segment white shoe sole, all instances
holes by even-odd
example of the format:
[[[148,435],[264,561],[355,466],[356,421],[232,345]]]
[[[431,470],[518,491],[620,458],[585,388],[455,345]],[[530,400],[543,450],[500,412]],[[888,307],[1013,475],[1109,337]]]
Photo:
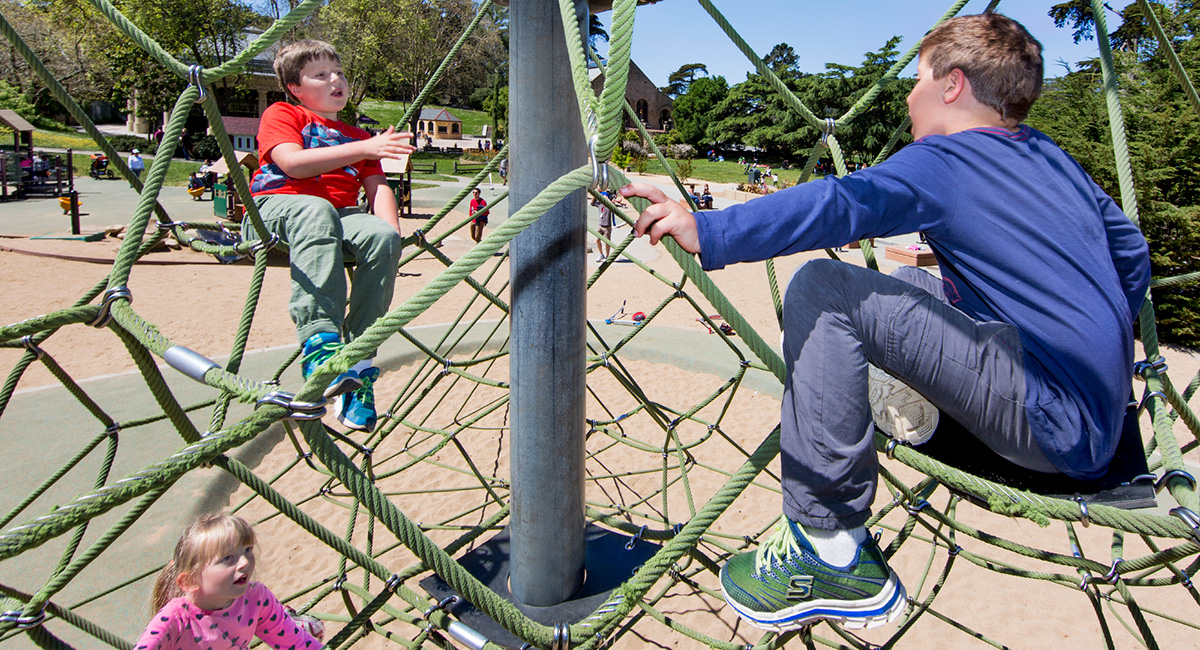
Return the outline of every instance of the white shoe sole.
[[[860,630],[876,628],[896,620],[908,607],[906,590],[893,570],[882,589],[875,597],[858,601],[823,599],[808,601],[794,607],[770,613],[746,611],[726,594],[722,585],[722,593],[727,603],[746,621],[757,628],[777,632],[796,630],[821,620],[831,621],[846,629]]]
[[[872,364],[868,364],[869,391],[868,396],[873,418],[877,427],[892,438],[914,445],[919,445],[926,442],[934,435],[941,413],[931,403],[915,390]]]

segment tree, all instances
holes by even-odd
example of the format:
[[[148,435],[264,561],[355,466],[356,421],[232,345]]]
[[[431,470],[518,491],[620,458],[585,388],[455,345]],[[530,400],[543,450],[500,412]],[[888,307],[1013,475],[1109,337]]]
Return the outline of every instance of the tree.
[[[75,0],[36,3],[17,0],[0,0],[0,12],[56,78],[76,100],[85,105],[90,101],[107,99],[113,83],[105,53],[105,37],[113,31],[89,4]],[[16,89],[40,115],[62,110],[26,62],[9,44],[7,55],[0,57],[0,78]]]
[[[597,49],[597,42],[601,40],[607,44],[609,41],[609,36],[598,16],[595,14],[590,14],[589,21],[589,25],[588,42],[593,50]]]
[[[1151,38],[1141,8],[1131,4],[1119,13],[1120,25],[1107,36],[1113,46],[1115,71],[1121,81],[1121,100],[1138,201],[1140,224],[1150,246],[1152,272],[1155,277],[1168,277],[1200,271],[1200,130],[1200,119],[1184,94],[1155,38]],[[1033,108],[1027,123],[1046,133],[1081,163],[1103,189],[1122,204],[1115,168],[1099,60],[1085,61],[1078,70],[1046,84],[1042,98]],[[1195,283],[1157,288],[1152,291],[1160,340],[1195,347],[1200,343],[1200,286]],[[1192,80],[1200,74],[1200,46],[1196,38],[1195,3],[1188,1],[1168,6],[1156,3],[1151,5]],[[1070,23],[1078,39],[1094,37],[1090,11],[1084,14],[1073,2],[1055,6],[1050,13],[1062,27]]]
[[[675,100],[673,116],[675,127],[683,141],[696,145],[708,141],[708,127],[712,121],[714,108],[722,102],[729,91],[728,84],[723,76],[698,78],[691,84],[687,93],[680,96]]]
[[[708,138],[717,142],[734,142],[761,148],[771,157],[796,158],[811,148],[819,136],[819,131],[800,117],[770,85],[762,75],[750,74],[746,81],[731,88],[725,98],[715,107],[707,133]],[[781,79],[793,94],[819,117],[837,117],[843,114],[876,83],[897,59],[899,38],[894,36],[880,50],[866,53],[862,66],[855,67],[828,63],[825,72],[815,75],[789,71],[791,48],[782,43],[772,50],[772,62],[790,75]],[[875,156],[907,114],[905,98],[914,83],[910,79],[894,81],[887,85],[873,103],[861,112],[853,124],[838,132],[838,138],[844,152],[851,158],[869,159]]]
[[[781,43],[774,46],[764,59],[764,63],[781,79],[789,79],[798,78],[800,74],[798,67],[799,57],[791,46],[786,43]]]
[[[702,75],[707,76],[708,73],[706,65],[699,63],[690,63],[682,66],[668,77],[668,85],[659,89],[662,92],[674,98],[687,93],[690,86],[696,79],[697,75]]]
[[[351,103],[356,105],[369,94],[409,101],[414,100],[475,15],[476,7],[472,0],[340,0],[323,8],[315,24],[315,36],[333,43],[337,47],[352,83]],[[488,13],[452,62],[436,88],[440,99],[447,103],[466,104],[481,80],[507,58],[495,13]]]

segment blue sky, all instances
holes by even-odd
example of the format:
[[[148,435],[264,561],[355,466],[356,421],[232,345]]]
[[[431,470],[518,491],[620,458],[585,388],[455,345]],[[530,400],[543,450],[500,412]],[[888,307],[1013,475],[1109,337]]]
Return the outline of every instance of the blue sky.
[[[952,4],[951,0],[836,0],[712,0],[716,7],[761,57],[777,43],[786,42],[800,55],[799,67],[806,72],[822,72],[826,61],[858,66],[866,52],[878,49],[893,35],[903,36],[899,49],[902,53],[912,46]],[[751,65],[697,1],[691,0],[666,0],[636,10],[633,59],[657,86],[666,86],[668,76],[686,63],[705,63],[711,76],[723,75],[731,85],[743,81]],[[1072,64],[1098,55],[1095,40],[1073,44],[1070,28],[1056,28],[1046,12],[1057,2],[1049,0],[1001,0],[998,10],[1024,24],[1043,45],[1047,76],[1060,76],[1065,69],[1056,62],[1061,58]],[[987,0],[970,0],[961,14],[980,13],[988,4]],[[599,17],[608,26],[612,12],[603,12]],[[915,76],[915,62],[902,75]]]

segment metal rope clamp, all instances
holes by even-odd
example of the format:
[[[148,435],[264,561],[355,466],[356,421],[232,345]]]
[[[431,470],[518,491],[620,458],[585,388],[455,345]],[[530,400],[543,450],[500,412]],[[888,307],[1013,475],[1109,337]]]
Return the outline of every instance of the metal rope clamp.
[[[41,625],[46,617],[45,610],[43,609],[36,614],[31,616],[24,616],[22,610],[15,610],[4,612],[0,615],[0,621],[7,622],[14,622],[16,629],[29,629]]]
[[[609,187],[608,170],[607,161],[601,162],[598,157],[597,150],[599,139],[599,135],[597,134],[590,137],[588,142],[589,152],[589,156],[592,168],[592,180],[590,189],[600,192],[607,191]]]
[[[1184,479],[1189,485],[1190,489],[1194,491],[1197,485],[1195,478],[1189,473],[1183,470],[1176,469],[1165,473],[1155,484],[1155,493],[1161,492],[1166,487],[1169,480],[1176,478]]]
[[[1087,502],[1081,497],[1076,497],[1075,500],[1079,506],[1081,518],[1081,522],[1084,527],[1089,527],[1091,523],[1089,511]]]
[[[111,319],[111,315],[110,310],[113,303],[117,300],[122,298],[132,303],[132,294],[129,288],[125,287],[114,287],[105,292],[99,311],[95,319],[88,324],[94,327],[99,328],[106,327]]]
[[[555,625],[553,633],[552,641],[550,646],[551,650],[569,650],[569,626],[563,622]]]
[[[836,127],[836,119],[827,117],[824,121],[820,138],[820,144],[827,148],[829,147],[828,138],[833,135],[834,135]]]
[[[199,95],[195,102],[196,103],[201,103],[207,98],[207,92],[205,87],[201,81],[202,66],[198,65],[194,65],[189,68],[188,75],[189,84],[197,87],[199,91]]]
[[[296,401],[293,394],[282,391],[272,391],[261,398],[256,402],[255,409],[267,403],[289,409],[289,414],[282,419],[309,421],[319,420],[326,414],[325,399],[318,402],[304,402]]]
[[[1198,543],[1200,543],[1200,515],[1185,507],[1178,507],[1169,511],[1170,514],[1179,518],[1187,525],[1192,528],[1192,537]]]
[[[248,254],[253,258],[256,258],[258,253],[261,252],[268,251],[275,247],[279,240],[278,235],[272,233],[268,239],[264,240],[257,240],[252,244],[248,250]]]
[[[1152,368],[1160,374],[1165,373],[1168,368],[1165,358],[1161,355],[1153,360],[1148,359],[1141,361],[1135,363],[1133,369],[1135,377],[1144,381],[1149,369]]]
[[[1115,585],[1121,576],[1117,569],[1118,565],[1123,562],[1123,558],[1118,557],[1113,560],[1110,570],[1102,579],[1110,584]]]
[[[35,360],[40,360],[45,356],[46,352],[33,342],[32,335],[26,335],[21,338],[22,343],[26,349],[35,354]]]
[[[427,621],[426,630],[433,630],[433,622],[428,619],[435,611],[445,611],[450,607],[458,603],[460,599],[456,594],[445,598],[436,604],[431,606],[422,613],[422,618]],[[393,574],[394,579],[399,577]],[[389,578],[389,584],[392,581]]]

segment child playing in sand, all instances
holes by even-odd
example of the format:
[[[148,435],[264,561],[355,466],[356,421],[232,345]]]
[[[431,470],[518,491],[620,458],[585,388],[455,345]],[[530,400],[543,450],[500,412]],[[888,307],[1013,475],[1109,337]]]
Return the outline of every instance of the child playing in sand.
[[[262,117],[257,140],[262,164],[252,179],[251,192],[269,231],[289,247],[292,283],[289,310],[303,348],[302,374],[306,379],[343,345],[343,338],[353,340],[389,308],[402,246],[396,200],[377,161],[413,153],[408,134],[390,128],[376,136],[337,119],[348,101],[348,87],[335,49],[327,43],[308,39],[282,47],[273,64],[281,86],[300,106],[279,102],[267,108]],[[336,378],[324,392],[326,399],[341,395],[336,410],[339,421],[353,429],[371,431],[377,422],[372,386],[380,372],[367,358]],[[352,255],[357,265],[347,307],[344,253]],[[360,189],[366,192],[370,215],[357,208]],[[247,229],[249,241],[258,237],[253,229]]]
[[[294,619],[266,586],[251,580],[255,566],[255,534],[250,524],[238,517],[222,514],[203,516],[183,532],[176,546],[173,558],[156,579],[153,595],[154,616],[135,646],[135,650],[210,650],[247,648],[254,635],[275,650],[321,648],[324,627],[317,619],[305,616]]]
[[[822,618],[851,627],[873,627],[897,617],[906,606],[905,590],[866,528],[879,474],[868,397],[868,362],[906,383],[1006,459],[1031,470],[1088,479],[1102,475],[1114,455],[1131,391],[1134,321],[1149,287],[1150,267],[1146,243],[1136,227],[1073,159],[1042,134],[1020,123],[1040,93],[1043,69],[1040,45],[1021,25],[1001,15],[990,13],[950,19],[926,35],[920,47],[917,83],[907,99],[915,141],[879,165],[846,176],[809,182],[723,211],[693,213],[652,186],[634,183],[621,193],[651,200],[634,228],[655,243],[668,234],[688,252],[699,253],[704,269],[836,246],[871,237],[923,231],[937,257],[943,279],[910,267],[890,276],[834,260],[810,261],[795,273],[785,294],[783,351],[787,369],[781,419],[783,512],[778,532],[756,551],[732,557],[720,572],[725,599],[741,616],[762,629],[794,630]]]

